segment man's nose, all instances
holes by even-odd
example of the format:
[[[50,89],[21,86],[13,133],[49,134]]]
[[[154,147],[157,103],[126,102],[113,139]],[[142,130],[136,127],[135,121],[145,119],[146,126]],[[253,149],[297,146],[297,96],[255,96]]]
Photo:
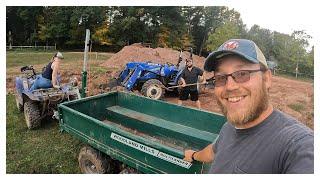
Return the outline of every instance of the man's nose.
[[[226,90],[231,91],[239,88],[239,86],[237,82],[236,83],[232,76],[228,76],[227,78],[225,88],[226,86]]]

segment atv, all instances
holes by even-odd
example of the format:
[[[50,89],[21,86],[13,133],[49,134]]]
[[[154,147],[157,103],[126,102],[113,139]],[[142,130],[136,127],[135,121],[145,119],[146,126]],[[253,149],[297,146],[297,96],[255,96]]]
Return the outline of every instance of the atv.
[[[57,105],[62,102],[69,101],[80,98],[80,94],[77,85],[77,80],[74,78],[68,83],[64,85],[59,88],[54,88],[38,89],[31,91],[30,89],[32,85],[36,79],[38,75],[33,67],[34,66],[25,66],[20,69],[21,75],[15,78],[15,93],[16,105],[19,111],[24,112],[25,119],[28,129],[35,129],[40,127],[42,119],[48,116],[56,119],[58,118]]]

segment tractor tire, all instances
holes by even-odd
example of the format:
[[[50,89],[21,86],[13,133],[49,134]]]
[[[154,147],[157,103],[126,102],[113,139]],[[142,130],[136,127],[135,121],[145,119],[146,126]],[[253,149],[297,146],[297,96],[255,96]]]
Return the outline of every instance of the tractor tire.
[[[102,155],[99,151],[89,146],[83,146],[85,147],[81,148],[78,159],[80,169],[82,173],[87,174],[102,174],[110,172],[111,168],[111,164],[112,163],[108,162],[107,158]]]
[[[20,103],[18,99],[18,95],[16,93],[15,97],[17,109],[21,112],[22,112],[24,108],[23,109],[23,104],[20,104]]]
[[[165,86],[158,80],[156,79],[151,79],[147,81],[142,85],[141,91],[142,95],[143,95],[152,99],[154,99],[158,100],[163,98],[165,90],[161,87]]]
[[[36,102],[29,100],[24,103],[24,113],[26,122],[28,129],[35,129],[39,127],[40,127],[41,123],[41,119],[40,110],[38,104]]]

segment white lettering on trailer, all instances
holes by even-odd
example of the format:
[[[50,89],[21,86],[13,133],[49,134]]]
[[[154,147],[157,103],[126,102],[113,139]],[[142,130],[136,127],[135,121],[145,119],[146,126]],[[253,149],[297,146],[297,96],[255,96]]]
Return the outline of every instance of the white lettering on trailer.
[[[185,161],[181,159],[170,155],[162,152],[159,152],[158,157],[164,160],[168,161],[172,163],[183,167],[189,169],[192,164],[189,162]]]
[[[113,133],[111,133],[111,139],[113,139],[119,142],[124,144],[141,151],[159,158],[172,163],[188,169],[190,168],[192,164],[190,162],[184,161],[184,160],[170,155],[159,151],[155,149],[144,145],[137,142],[131,140],[120,135]]]
[[[155,156],[160,152],[157,150],[152,148],[139,143],[126,138],[117,134],[113,133],[111,133],[111,139],[113,139],[129,146],[138,150],[142,151],[151,155]]]

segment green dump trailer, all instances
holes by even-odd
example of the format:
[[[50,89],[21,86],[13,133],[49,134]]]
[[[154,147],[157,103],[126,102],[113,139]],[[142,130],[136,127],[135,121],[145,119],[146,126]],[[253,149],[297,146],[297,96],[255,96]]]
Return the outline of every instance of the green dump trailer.
[[[225,122],[225,118],[221,115],[206,111],[177,105],[163,101],[155,100],[129,93],[117,91],[98,95],[60,104],[58,108],[61,130],[66,132],[79,139],[87,145],[79,152],[79,164],[80,168],[83,173],[120,173],[118,172],[149,173],[207,173],[211,165],[199,162],[188,162],[183,160],[185,149],[199,150],[216,141],[220,130]]]

